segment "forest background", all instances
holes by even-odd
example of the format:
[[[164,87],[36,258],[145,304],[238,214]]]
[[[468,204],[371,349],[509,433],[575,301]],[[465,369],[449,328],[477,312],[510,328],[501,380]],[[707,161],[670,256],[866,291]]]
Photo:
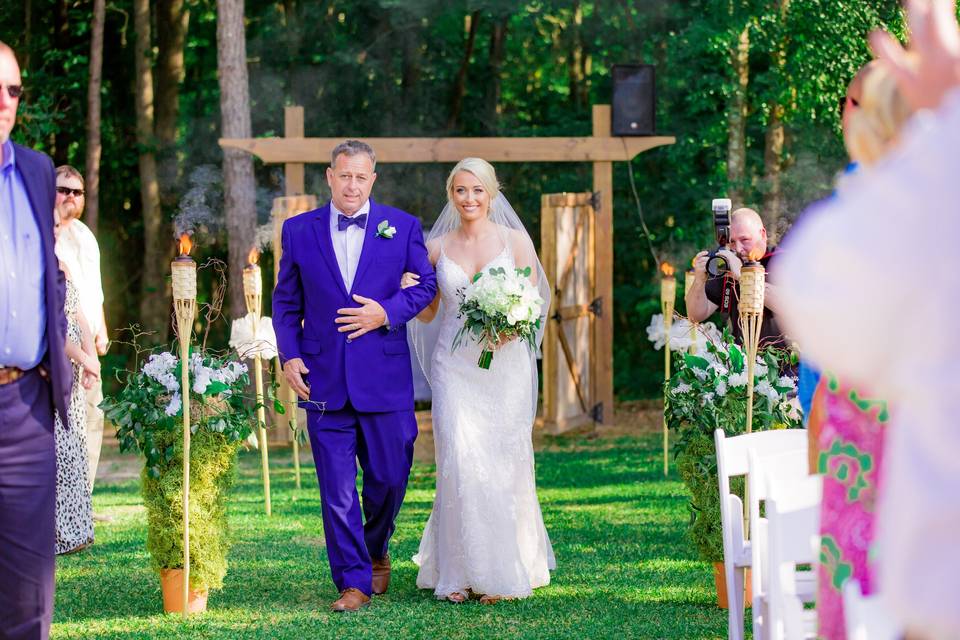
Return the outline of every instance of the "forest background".
[[[254,136],[283,135],[283,106],[304,106],[307,136],[589,136],[592,104],[611,103],[611,65],[642,62],[656,64],[658,134],[676,136],[676,143],[614,165],[615,392],[622,399],[659,396],[662,379],[661,356],[650,346],[644,329],[659,308],[657,261],[663,259],[685,268],[695,251],[714,246],[710,200],[726,196],[760,211],[775,236],[781,233],[806,205],[828,194],[846,161],[839,130],[839,104],[849,79],[870,56],[864,38],[873,27],[902,32],[902,13],[896,0],[455,1],[443,0],[83,0],[0,0],[0,38],[19,52],[26,90],[14,139],[83,170],[99,164],[99,181],[88,178],[87,223],[96,231],[101,247],[107,319],[114,339],[118,328],[139,325],[160,342],[170,339],[168,259],[173,255],[174,227],[186,223],[198,230],[198,259],[221,258],[237,273],[254,238],[267,236],[272,197],[283,195],[283,168],[247,162],[253,171],[224,156],[216,140],[247,125]],[[507,194],[535,239],[539,239],[539,194],[591,189],[589,164],[503,164],[496,167]],[[446,165],[381,165],[373,197],[418,215],[427,227],[443,208]],[[327,199],[323,165],[307,165],[306,191]],[[232,278],[227,308],[237,318],[243,310],[238,278]],[[121,345],[110,350],[108,367],[127,367],[130,350]],[[226,347],[228,324],[220,322],[209,337],[212,344]],[[214,294],[210,272],[201,282],[201,302]],[[649,245],[642,229],[641,215],[650,231]],[[272,273],[271,255],[266,254],[265,273]]]

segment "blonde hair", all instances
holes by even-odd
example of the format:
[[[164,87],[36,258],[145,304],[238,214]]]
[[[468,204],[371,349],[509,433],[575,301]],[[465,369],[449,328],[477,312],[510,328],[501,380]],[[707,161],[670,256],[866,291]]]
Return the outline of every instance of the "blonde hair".
[[[882,158],[896,141],[904,124],[912,114],[912,109],[900,89],[892,72],[883,63],[872,66],[863,81],[863,90],[858,109],[850,115],[848,141],[849,154],[853,160],[868,165],[874,164]]]
[[[449,201],[453,203],[453,185],[455,176],[462,171],[468,172],[480,180],[490,197],[491,205],[501,189],[497,179],[494,167],[488,162],[480,158],[470,157],[462,160],[452,169],[448,176],[446,183],[446,189]]]

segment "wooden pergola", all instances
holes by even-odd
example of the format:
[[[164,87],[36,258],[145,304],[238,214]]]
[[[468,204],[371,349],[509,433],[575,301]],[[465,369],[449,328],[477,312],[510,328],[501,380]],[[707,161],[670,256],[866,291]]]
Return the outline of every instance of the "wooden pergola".
[[[601,422],[612,423],[613,413],[613,161],[629,161],[647,150],[674,143],[676,138],[669,136],[635,137],[612,137],[610,105],[594,105],[592,113],[592,135],[587,137],[484,137],[410,138],[359,138],[375,148],[378,163],[455,163],[466,157],[481,157],[493,163],[514,162],[593,162],[593,191],[598,195],[597,222],[595,226],[596,258],[596,327],[591,340],[594,368],[591,377],[591,396],[599,410],[594,412]],[[219,146],[249,152],[268,164],[285,164],[286,196],[303,196],[305,189],[305,163],[329,163],[331,151],[345,138],[305,138],[303,106],[285,107],[284,137],[241,139],[220,139]]]

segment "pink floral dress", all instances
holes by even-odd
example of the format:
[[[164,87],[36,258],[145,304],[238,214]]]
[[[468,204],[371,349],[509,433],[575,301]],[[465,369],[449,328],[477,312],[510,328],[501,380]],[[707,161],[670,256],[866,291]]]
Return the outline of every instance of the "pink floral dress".
[[[885,402],[865,397],[857,390],[840,384],[836,378],[826,374],[819,385],[815,402],[822,402],[822,419],[818,441],[817,471],[823,476],[823,498],[821,512],[821,540],[817,603],[818,619],[818,637],[830,640],[846,639],[841,588],[848,579],[858,580],[865,595],[875,590],[875,513],[878,491],[881,485],[882,456],[888,412]]]

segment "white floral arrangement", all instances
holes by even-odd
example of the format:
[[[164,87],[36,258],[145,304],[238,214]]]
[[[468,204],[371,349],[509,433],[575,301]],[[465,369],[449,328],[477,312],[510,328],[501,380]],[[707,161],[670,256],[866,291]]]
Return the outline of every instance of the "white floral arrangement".
[[[530,280],[531,267],[508,270],[501,267],[493,267],[486,271],[477,273],[467,287],[458,291],[461,301],[458,315],[465,321],[453,340],[454,350],[464,344],[464,337],[472,336],[477,343],[484,346],[477,364],[482,368],[489,369],[496,346],[516,338],[526,341],[532,350],[536,349],[536,336],[543,322],[544,302],[537,288]]]
[[[189,370],[192,391],[199,395],[223,394],[228,397],[232,391],[230,387],[248,372],[247,365],[236,361],[228,361],[216,367],[205,364],[204,359],[199,353],[191,354]],[[179,359],[170,352],[163,352],[158,354],[152,354],[141,370],[143,374],[157,382],[171,394],[165,409],[166,416],[178,415],[182,406],[181,383],[178,372]]]
[[[275,331],[272,324],[272,319],[268,316],[261,316],[258,321],[256,335],[253,332],[255,316],[252,312],[245,316],[232,321],[229,346],[237,352],[241,359],[252,359],[258,355],[265,360],[271,360],[277,356],[277,343]]]
[[[707,341],[705,350],[698,354],[684,354],[671,378],[665,385],[666,414],[668,425],[681,430],[692,427],[695,431],[711,435],[716,428],[723,428],[729,436],[745,431],[745,420],[748,376],[745,352],[733,340],[730,332],[725,330],[718,341]],[[754,369],[754,403],[753,430],[760,430],[779,427],[798,427],[802,417],[792,399],[796,388],[796,380],[793,376],[780,374],[790,354],[782,350],[769,348],[758,354]]]
[[[707,350],[707,343],[711,342],[715,343],[721,340],[721,333],[714,323],[710,322],[700,323],[693,323],[686,318],[680,317],[675,317],[671,325],[670,338],[670,350],[677,352],[688,352],[693,345],[692,353],[696,355],[703,355]],[[651,321],[646,330],[648,338],[656,350],[662,349],[666,342],[666,333],[662,314],[656,314],[651,317]]]

